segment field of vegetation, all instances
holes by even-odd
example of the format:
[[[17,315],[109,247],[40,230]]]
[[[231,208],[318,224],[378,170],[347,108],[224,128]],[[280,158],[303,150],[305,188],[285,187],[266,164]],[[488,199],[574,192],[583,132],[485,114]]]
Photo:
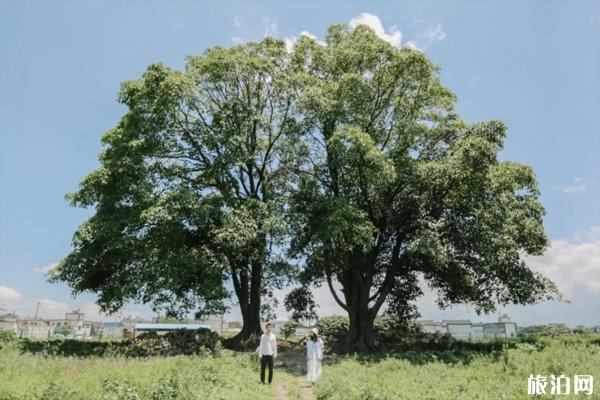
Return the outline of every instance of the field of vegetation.
[[[315,389],[317,398],[335,400],[374,400],[409,399],[413,400],[438,399],[454,399],[467,400],[492,399],[571,398],[600,399],[600,388],[597,383],[593,395],[560,395],[532,396],[527,394],[527,379],[530,374],[548,376],[546,392],[550,393],[550,374],[558,376],[562,373],[571,378],[571,393],[573,393],[573,375],[591,375],[597,379],[600,375],[600,340],[598,335],[577,334],[558,338],[546,337],[504,342],[499,350],[483,351],[477,347],[438,351],[429,351],[425,349],[413,350],[375,356],[350,356],[338,357],[329,365]]]
[[[88,358],[64,357],[56,356],[46,357],[28,354],[22,355],[15,351],[5,349],[0,351],[0,399],[5,400],[37,399],[50,400],[100,399],[105,400],[123,400],[146,399],[158,400],[179,399],[268,399],[271,388],[258,384],[256,363],[247,355],[215,357],[196,357],[184,356],[129,359],[122,357]]]
[[[470,343],[457,341],[414,342],[390,352],[373,355],[338,355],[330,350],[326,357],[322,377],[312,388],[304,383],[302,353],[296,349],[284,350],[276,364],[274,385],[260,385],[258,381],[258,361],[254,355],[227,350],[175,356],[105,353],[98,355],[83,350],[96,344],[74,348],[84,355],[77,355],[65,344],[41,342],[35,344],[0,335],[0,400],[73,400],[86,399],[109,400],[232,399],[328,399],[332,400],[435,399],[493,399],[570,398],[600,399],[600,391],[596,387],[593,396],[527,396],[527,379],[530,374],[550,375],[563,373],[572,379],[575,374],[600,377],[600,336],[591,334],[570,334],[562,336],[521,337],[517,340],[502,340]]]

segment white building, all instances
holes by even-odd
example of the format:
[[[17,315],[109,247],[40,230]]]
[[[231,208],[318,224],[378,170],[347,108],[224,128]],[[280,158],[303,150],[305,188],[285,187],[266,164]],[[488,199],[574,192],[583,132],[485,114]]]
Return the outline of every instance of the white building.
[[[5,330],[10,331],[16,334],[18,334],[18,316],[15,314],[12,313],[8,314],[0,315],[0,330]]]
[[[56,332],[56,330],[63,326],[69,326],[69,322],[64,319],[51,319],[47,320],[53,333],[53,336]]]
[[[100,337],[105,338],[112,338],[123,337],[124,326],[122,322],[113,321],[115,322],[103,322],[100,329]]]
[[[442,320],[442,326],[445,326],[448,334],[457,339],[467,340],[472,339],[472,335],[471,330],[472,324],[470,320]]]
[[[65,314],[65,320],[71,328],[71,334],[68,336],[77,339],[87,339],[91,337],[92,324],[91,321],[84,321],[84,313],[79,312],[78,310]]]
[[[24,318],[18,320],[18,328],[17,335],[22,338],[26,338],[45,339],[51,338],[53,334],[53,329],[47,321],[40,318]]]
[[[490,323],[484,324],[484,329],[485,337],[488,338],[506,337],[509,338],[517,336],[517,328],[516,323],[512,322],[507,314],[504,314],[498,317],[498,323]]]
[[[473,323],[471,326],[470,336],[471,335],[470,339],[474,339],[474,340],[478,339],[482,339],[485,337],[484,332],[484,324],[482,323]]]
[[[439,323],[431,320],[421,320],[416,322],[421,325],[422,330],[427,333],[431,333],[448,334],[457,339],[466,340],[474,340],[486,338],[497,338],[504,337],[509,338],[517,336],[517,327],[515,323],[511,321],[508,315],[504,314],[498,317],[498,322],[494,323],[474,323],[469,320],[444,320]]]

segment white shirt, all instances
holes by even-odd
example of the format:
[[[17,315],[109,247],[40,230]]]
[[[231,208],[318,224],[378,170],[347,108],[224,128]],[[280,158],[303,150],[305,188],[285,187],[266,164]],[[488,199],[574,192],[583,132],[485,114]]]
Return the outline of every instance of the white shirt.
[[[260,356],[265,355],[273,355],[275,358],[277,355],[277,347],[276,338],[275,334],[271,333],[271,334],[264,333],[261,335],[260,344],[258,350]]]

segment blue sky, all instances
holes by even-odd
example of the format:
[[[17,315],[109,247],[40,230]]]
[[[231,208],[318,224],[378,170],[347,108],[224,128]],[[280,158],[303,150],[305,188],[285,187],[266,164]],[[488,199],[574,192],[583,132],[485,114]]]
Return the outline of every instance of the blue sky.
[[[43,1],[3,0],[0,7],[0,307],[31,315],[41,300],[40,315],[53,316],[78,306],[97,318],[93,294],[72,298],[67,286],[47,283],[42,272],[69,252],[72,234],[92,211],[70,208],[63,197],[88,173],[97,167],[101,135],[115,125],[126,109],[115,100],[121,81],[138,78],[149,63],[161,61],[175,68],[182,68],[186,54],[197,54],[214,45],[229,45],[270,35],[291,40],[305,30],[321,39],[330,23],[367,23],[393,44],[416,46],[441,67],[442,82],[458,96],[458,112],[471,123],[497,117],[508,125],[506,146],[500,157],[534,166],[547,212],[545,227],[553,243],[546,255],[528,260],[531,266],[556,280],[572,303],[500,308],[522,324],[563,321],[569,324],[600,325],[600,15],[600,2],[504,2],[443,1],[391,2],[289,1],[285,2],[115,1]],[[470,318],[486,321],[496,316],[476,316],[463,305],[444,312],[435,309],[431,293],[419,303],[424,318]],[[325,291],[317,290],[322,315],[339,312]],[[150,315],[147,308],[131,304],[125,313]],[[229,319],[239,317],[235,309]]]

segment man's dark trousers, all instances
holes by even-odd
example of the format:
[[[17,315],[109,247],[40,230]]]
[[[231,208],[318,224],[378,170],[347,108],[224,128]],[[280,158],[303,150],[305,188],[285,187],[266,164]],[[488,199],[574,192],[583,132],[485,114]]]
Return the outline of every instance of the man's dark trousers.
[[[262,355],[261,360],[261,369],[260,378],[262,383],[266,382],[265,381],[265,369],[268,365],[269,370],[268,381],[270,383],[272,382],[273,374],[273,356],[271,355]]]

